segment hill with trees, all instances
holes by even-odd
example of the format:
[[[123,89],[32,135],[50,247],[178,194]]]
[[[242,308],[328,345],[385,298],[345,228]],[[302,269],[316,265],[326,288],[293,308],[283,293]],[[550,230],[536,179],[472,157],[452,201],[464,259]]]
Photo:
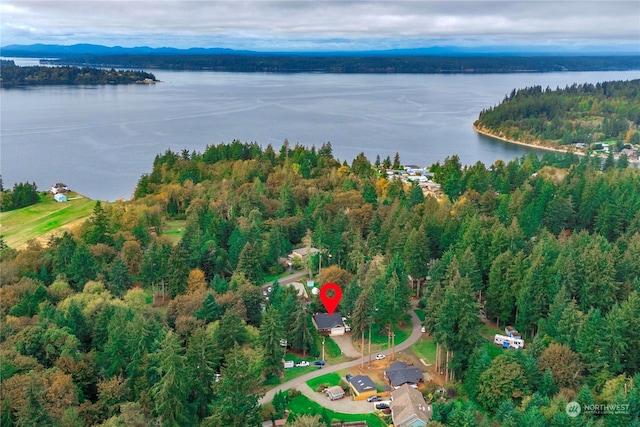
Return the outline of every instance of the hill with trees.
[[[483,110],[474,126],[480,130],[496,136],[526,143],[566,148],[576,144],[601,151],[604,143],[611,147],[611,152],[617,153],[626,148],[639,154],[640,148],[640,80],[614,81],[593,84],[573,84],[562,89],[558,88],[554,90],[537,86],[512,91],[499,105]]]
[[[73,66],[16,66],[13,60],[0,60],[0,86],[5,88],[25,86],[44,85],[94,85],[117,84],[152,83],[157,81],[152,73],[140,71],[107,69],[100,69],[85,66],[81,68]]]
[[[49,61],[53,64],[84,65],[152,69],[193,70],[204,70],[234,72],[308,72],[341,73],[501,73],[526,72],[593,71],[631,70],[640,68],[640,56],[566,56],[466,55],[447,54],[431,55],[423,55],[395,53],[346,53],[342,54],[312,53],[252,53],[240,52],[235,54],[224,53],[204,54],[199,53],[185,54],[142,54],[80,55]]]
[[[207,147],[204,151],[167,151],[154,159],[152,173],[141,175],[133,201],[95,204],[91,218],[78,231],[17,251],[2,245],[0,269],[0,349],[2,425],[147,425],[258,426],[262,420],[258,399],[268,385],[283,376],[281,339],[284,335],[297,355],[318,355],[317,338],[309,314],[323,309],[315,297],[307,307],[292,288],[274,284],[266,301],[261,290],[266,277],[283,271],[277,260],[295,247],[315,247],[342,283],[343,297],[339,309],[350,317],[355,337],[371,323],[386,336],[402,323],[413,292],[406,277],[429,278],[424,287],[425,326],[450,356],[447,368],[461,397],[433,403],[432,425],[633,426],[640,422],[640,224],[640,172],[620,162],[605,166],[598,157],[555,153],[463,167],[456,155],[430,167],[446,196],[439,199],[424,195],[419,187],[387,176],[383,165],[391,166],[390,159],[372,164],[362,153],[350,163],[335,160],[329,142],[319,148],[285,144],[279,149],[235,141]],[[486,341],[480,335],[482,309],[489,319],[516,326],[527,340],[527,349],[488,355]],[[568,402],[624,405],[618,414],[587,413],[572,419],[564,409]],[[317,271],[317,257],[306,267]]]

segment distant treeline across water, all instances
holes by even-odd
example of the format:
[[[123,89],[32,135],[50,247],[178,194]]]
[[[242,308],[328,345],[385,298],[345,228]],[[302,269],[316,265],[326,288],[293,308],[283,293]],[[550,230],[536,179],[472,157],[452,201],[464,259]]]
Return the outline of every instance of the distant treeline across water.
[[[640,56],[433,56],[339,56],[266,54],[262,55],[223,54],[203,55],[150,55],[132,55],[82,56],[46,61],[51,64],[146,69],[195,70],[204,70],[234,72],[311,72],[334,73],[410,73],[421,74],[444,73],[504,73],[527,72],[590,71],[622,71],[640,68]]]

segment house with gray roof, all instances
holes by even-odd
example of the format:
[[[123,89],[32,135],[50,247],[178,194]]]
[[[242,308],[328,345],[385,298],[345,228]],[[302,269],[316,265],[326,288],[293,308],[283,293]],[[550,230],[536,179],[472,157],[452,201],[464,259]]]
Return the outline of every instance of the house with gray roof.
[[[350,386],[353,391],[354,400],[361,400],[374,395],[377,393],[377,386],[369,376],[363,375],[358,375],[350,378],[348,380]]]
[[[313,316],[313,321],[315,325],[317,330],[322,334],[327,334],[330,336],[344,335],[345,331],[345,326],[340,312],[334,312],[331,316],[327,313],[318,313]]]
[[[390,384],[393,389],[396,389],[405,384],[415,387],[424,381],[423,373],[416,367],[400,361],[397,361],[392,363],[388,370],[384,370],[384,376]]]

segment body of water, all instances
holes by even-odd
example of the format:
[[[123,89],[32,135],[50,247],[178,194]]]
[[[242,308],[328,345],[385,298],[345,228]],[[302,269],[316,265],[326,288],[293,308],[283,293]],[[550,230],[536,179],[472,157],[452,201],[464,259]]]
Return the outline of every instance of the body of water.
[[[0,166],[5,187],[11,187],[14,182],[35,181],[41,190],[63,181],[71,188],[92,198],[106,200],[129,199],[141,174],[150,172],[155,155],[169,149],[203,151],[207,145],[238,139],[243,142],[256,142],[264,147],[271,143],[277,151],[284,140],[309,146],[331,141],[336,157],[349,162],[362,151],[372,162],[377,154],[382,158],[399,152],[402,163],[428,166],[456,153],[466,165],[479,160],[488,165],[499,159],[509,160],[536,150],[483,137],[473,131],[472,124],[482,109],[499,103],[512,89],[535,85],[563,87],[567,84],[638,78],[638,71],[475,75],[471,74],[421,75],[281,74],[152,71],[162,83],[151,85],[33,87],[1,90],[0,119]]]

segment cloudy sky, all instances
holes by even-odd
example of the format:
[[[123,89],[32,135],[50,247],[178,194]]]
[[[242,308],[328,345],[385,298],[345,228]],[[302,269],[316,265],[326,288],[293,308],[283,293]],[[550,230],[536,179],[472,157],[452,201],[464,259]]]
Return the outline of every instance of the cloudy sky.
[[[442,45],[473,46],[533,46],[614,51],[620,50],[640,52],[640,0],[610,1],[606,0],[572,1],[567,0],[541,1],[502,0],[498,1],[468,1],[390,0],[346,1],[300,0],[278,1],[263,0],[191,1],[167,0],[88,0],[71,1],[50,0],[0,0],[1,45],[42,43],[61,44],[92,43],[116,46],[222,47],[268,51],[297,50],[359,50],[428,47]]]

